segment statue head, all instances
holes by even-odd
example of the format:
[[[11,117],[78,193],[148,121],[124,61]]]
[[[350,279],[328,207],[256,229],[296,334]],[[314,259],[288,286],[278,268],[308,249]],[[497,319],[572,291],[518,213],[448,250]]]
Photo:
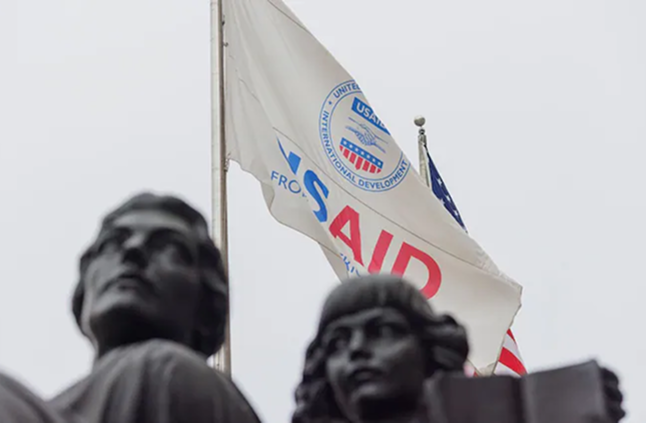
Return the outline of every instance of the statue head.
[[[117,347],[156,338],[179,342],[208,357],[216,352],[223,344],[228,303],[228,280],[220,253],[209,236],[208,226],[202,215],[182,200],[174,197],[143,193],[130,198],[104,218],[97,237],[80,258],[80,277],[73,296],[72,307],[75,318],[83,334],[92,340],[98,357]]]
[[[418,411],[425,381],[437,372],[463,371],[468,352],[468,345],[465,329],[449,316],[436,314],[422,294],[413,286],[399,277],[388,275],[372,275],[347,280],[334,289],[324,303],[316,336],[307,349],[302,381],[296,390],[296,410],[292,418],[293,423],[311,423],[320,421],[365,422]]]

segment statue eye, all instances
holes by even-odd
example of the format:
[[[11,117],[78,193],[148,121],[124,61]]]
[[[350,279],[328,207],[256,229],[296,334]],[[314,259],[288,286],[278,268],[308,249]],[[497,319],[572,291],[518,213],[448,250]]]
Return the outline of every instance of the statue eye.
[[[386,322],[382,322],[375,326],[375,331],[377,336],[383,338],[394,338],[400,336],[405,331],[401,327],[395,324]]]
[[[180,262],[187,264],[193,264],[194,261],[191,252],[187,246],[180,242],[172,241],[167,243],[166,247],[169,251],[172,257],[177,259]]]
[[[348,338],[341,335],[336,335],[326,340],[325,344],[325,348],[328,354],[332,354],[347,348],[349,340]]]
[[[99,244],[97,248],[97,253],[105,253],[117,251],[121,246],[123,242],[121,238],[117,233],[108,237],[101,242]]]
[[[191,265],[195,262],[194,257],[189,247],[180,239],[172,234],[162,232],[151,238],[150,242],[150,246],[153,252],[157,252],[159,254],[167,254],[173,262],[182,263],[187,265]]]
[[[106,233],[98,240],[98,244],[96,248],[96,253],[111,253],[118,252],[122,247],[124,243],[131,235],[131,231],[125,228],[113,228]]]

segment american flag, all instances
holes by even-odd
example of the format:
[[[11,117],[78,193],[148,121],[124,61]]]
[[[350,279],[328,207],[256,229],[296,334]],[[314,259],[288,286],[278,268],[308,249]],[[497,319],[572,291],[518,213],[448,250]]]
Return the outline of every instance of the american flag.
[[[494,374],[503,375],[521,376],[527,373],[515,338],[510,328],[507,332],[504,341],[499,360],[494,369]],[[466,231],[466,227],[454,201],[449,192],[426,147],[424,146],[427,162],[427,166],[432,189],[436,197],[443,203],[445,208]]]

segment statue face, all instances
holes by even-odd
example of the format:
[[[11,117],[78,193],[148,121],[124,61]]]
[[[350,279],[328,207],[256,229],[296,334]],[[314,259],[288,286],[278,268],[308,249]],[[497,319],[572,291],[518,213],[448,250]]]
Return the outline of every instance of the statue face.
[[[189,225],[181,219],[165,212],[145,210],[129,212],[115,220],[112,228],[101,233],[97,243],[97,251],[85,274],[84,283],[85,292],[82,315],[82,326],[94,341],[99,351],[132,342],[154,338],[162,338],[187,343],[195,326],[198,301],[201,292],[200,275],[198,264],[198,242]]]
[[[348,417],[362,415],[361,409],[376,404],[400,399],[404,402],[416,402],[422,393],[425,376],[425,356],[420,342],[412,332],[410,325],[404,316],[396,310],[388,308],[373,308],[340,318],[328,325],[321,340],[327,352],[326,373],[337,403],[344,414]]]

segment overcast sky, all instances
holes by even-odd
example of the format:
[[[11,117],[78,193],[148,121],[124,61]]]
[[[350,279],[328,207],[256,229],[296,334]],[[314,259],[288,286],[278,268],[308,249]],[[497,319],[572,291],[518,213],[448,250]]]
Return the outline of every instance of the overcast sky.
[[[415,114],[426,115],[431,152],[473,236],[504,271],[524,286],[524,305],[514,327],[527,367],[534,370],[596,357],[619,373],[628,399],[629,423],[646,422],[646,394],[644,275],[646,147],[646,3],[642,0],[443,1],[431,0],[287,0],[288,4],[356,79],[409,158],[417,158]],[[207,0],[115,0],[100,2],[81,0],[0,0],[0,367],[48,397],[88,372],[92,357],[71,316],[69,299],[77,277],[77,257],[94,235],[100,216],[131,193],[147,189],[178,194],[210,214],[210,157],[209,4]],[[336,280],[317,244],[273,221],[266,208],[257,182],[234,164],[229,179],[234,377],[267,423],[287,422],[307,340],[312,336],[321,301]]]

